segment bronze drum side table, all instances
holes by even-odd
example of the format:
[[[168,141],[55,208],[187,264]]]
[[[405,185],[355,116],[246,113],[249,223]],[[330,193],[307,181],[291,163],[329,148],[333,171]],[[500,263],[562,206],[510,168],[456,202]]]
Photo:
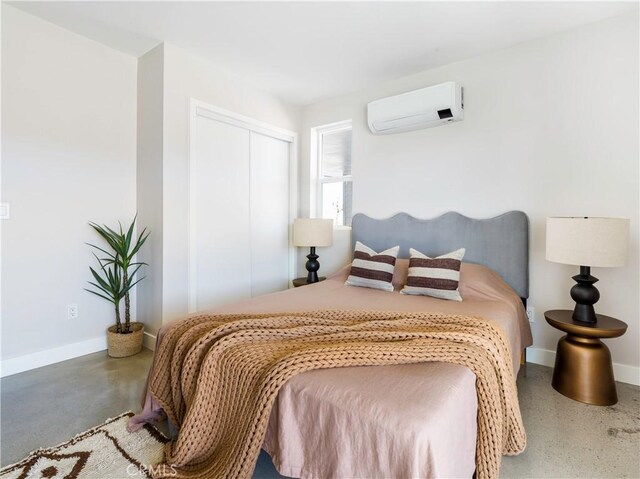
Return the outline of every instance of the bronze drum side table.
[[[599,339],[604,338],[614,338],[623,335],[627,328],[626,323],[608,316],[597,314],[597,322],[593,324],[572,320],[572,310],[551,310],[544,313],[546,320],[551,326],[568,333],[558,341],[552,384],[553,388],[562,394],[570,398],[587,404],[603,406],[616,404],[618,400],[614,378],[610,351]]]

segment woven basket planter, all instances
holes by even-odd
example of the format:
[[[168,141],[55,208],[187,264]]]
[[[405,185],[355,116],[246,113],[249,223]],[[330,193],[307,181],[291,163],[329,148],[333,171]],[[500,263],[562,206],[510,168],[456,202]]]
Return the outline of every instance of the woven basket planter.
[[[132,332],[127,334],[116,333],[116,325],[109,327],[107,332],[108,336],[108,356],[117,358],[131,356],[137,354],[142,350],[144,330],[144,324],[137,322],[131,322],[130,325]]]

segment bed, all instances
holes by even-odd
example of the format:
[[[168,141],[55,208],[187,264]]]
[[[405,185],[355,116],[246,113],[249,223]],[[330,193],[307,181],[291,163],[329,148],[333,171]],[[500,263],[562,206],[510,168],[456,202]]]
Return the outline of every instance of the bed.
[[[432,362],[400,365],[345,367],[304,372],[288,380],[279,391],[270,416],[263,446],[282,476],[310,478],[383,477],[472,477],[476,468],[476,417],[477,411],[476,376],[462,365]],[[213,313],[258,313],[286,311],[340,310],[423,311],[488,317],[498,323],[505,332],[511,347],[513,374],[518,374],[521,350],[531,344],[531,334],[523,304],[528,295],[528,220],[523,212],[509,212],[494,218],[477,221],[452,212],[431,220],[419,220],[403,213],[381,221],[359,214],[353,217],[352,242],[360,241],[378,251],[400,244],[399,259],[395,267],[392,292],[346,286],[348,266],[319,283],[263,296],[217,309]],[[418,296],[401,295],[399,291],[406,280],[410,246],[433,257],[464,246],[467,251],[461,270],[460,284],[461,302]]]

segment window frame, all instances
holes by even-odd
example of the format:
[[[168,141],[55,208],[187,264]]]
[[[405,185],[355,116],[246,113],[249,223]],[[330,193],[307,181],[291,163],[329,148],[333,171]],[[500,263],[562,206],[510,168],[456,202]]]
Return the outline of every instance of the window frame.
[[[322,218],[322,206],[323,202],[322,193],[323,185],[333,183],[343,183],[350,182],[353,186],[353,169],[350,175],[346,175],[326,178],[322,177],[322,136],[327,133],[333,133],[345,130],[351,130],[353,140],[353,121],[350,119],[329,124],[311,128],[311,154],[310,183],[310,216],[313,218]],[[334,229],[350,229],[350,225],[338,225],[334,224]]]

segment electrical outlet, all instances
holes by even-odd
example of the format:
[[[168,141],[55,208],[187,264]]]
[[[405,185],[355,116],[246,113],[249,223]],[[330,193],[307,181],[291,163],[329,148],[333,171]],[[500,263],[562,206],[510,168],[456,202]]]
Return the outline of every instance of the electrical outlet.
[[[526,311],[528,318],[529,322],[533,323],[534,321],[535,323],[535,308],[532,306],[527,306]]]
[[[78,317],[78,307],[77,303],[72,303],[67,305],[67,318],[70,320],[79,318]]]

